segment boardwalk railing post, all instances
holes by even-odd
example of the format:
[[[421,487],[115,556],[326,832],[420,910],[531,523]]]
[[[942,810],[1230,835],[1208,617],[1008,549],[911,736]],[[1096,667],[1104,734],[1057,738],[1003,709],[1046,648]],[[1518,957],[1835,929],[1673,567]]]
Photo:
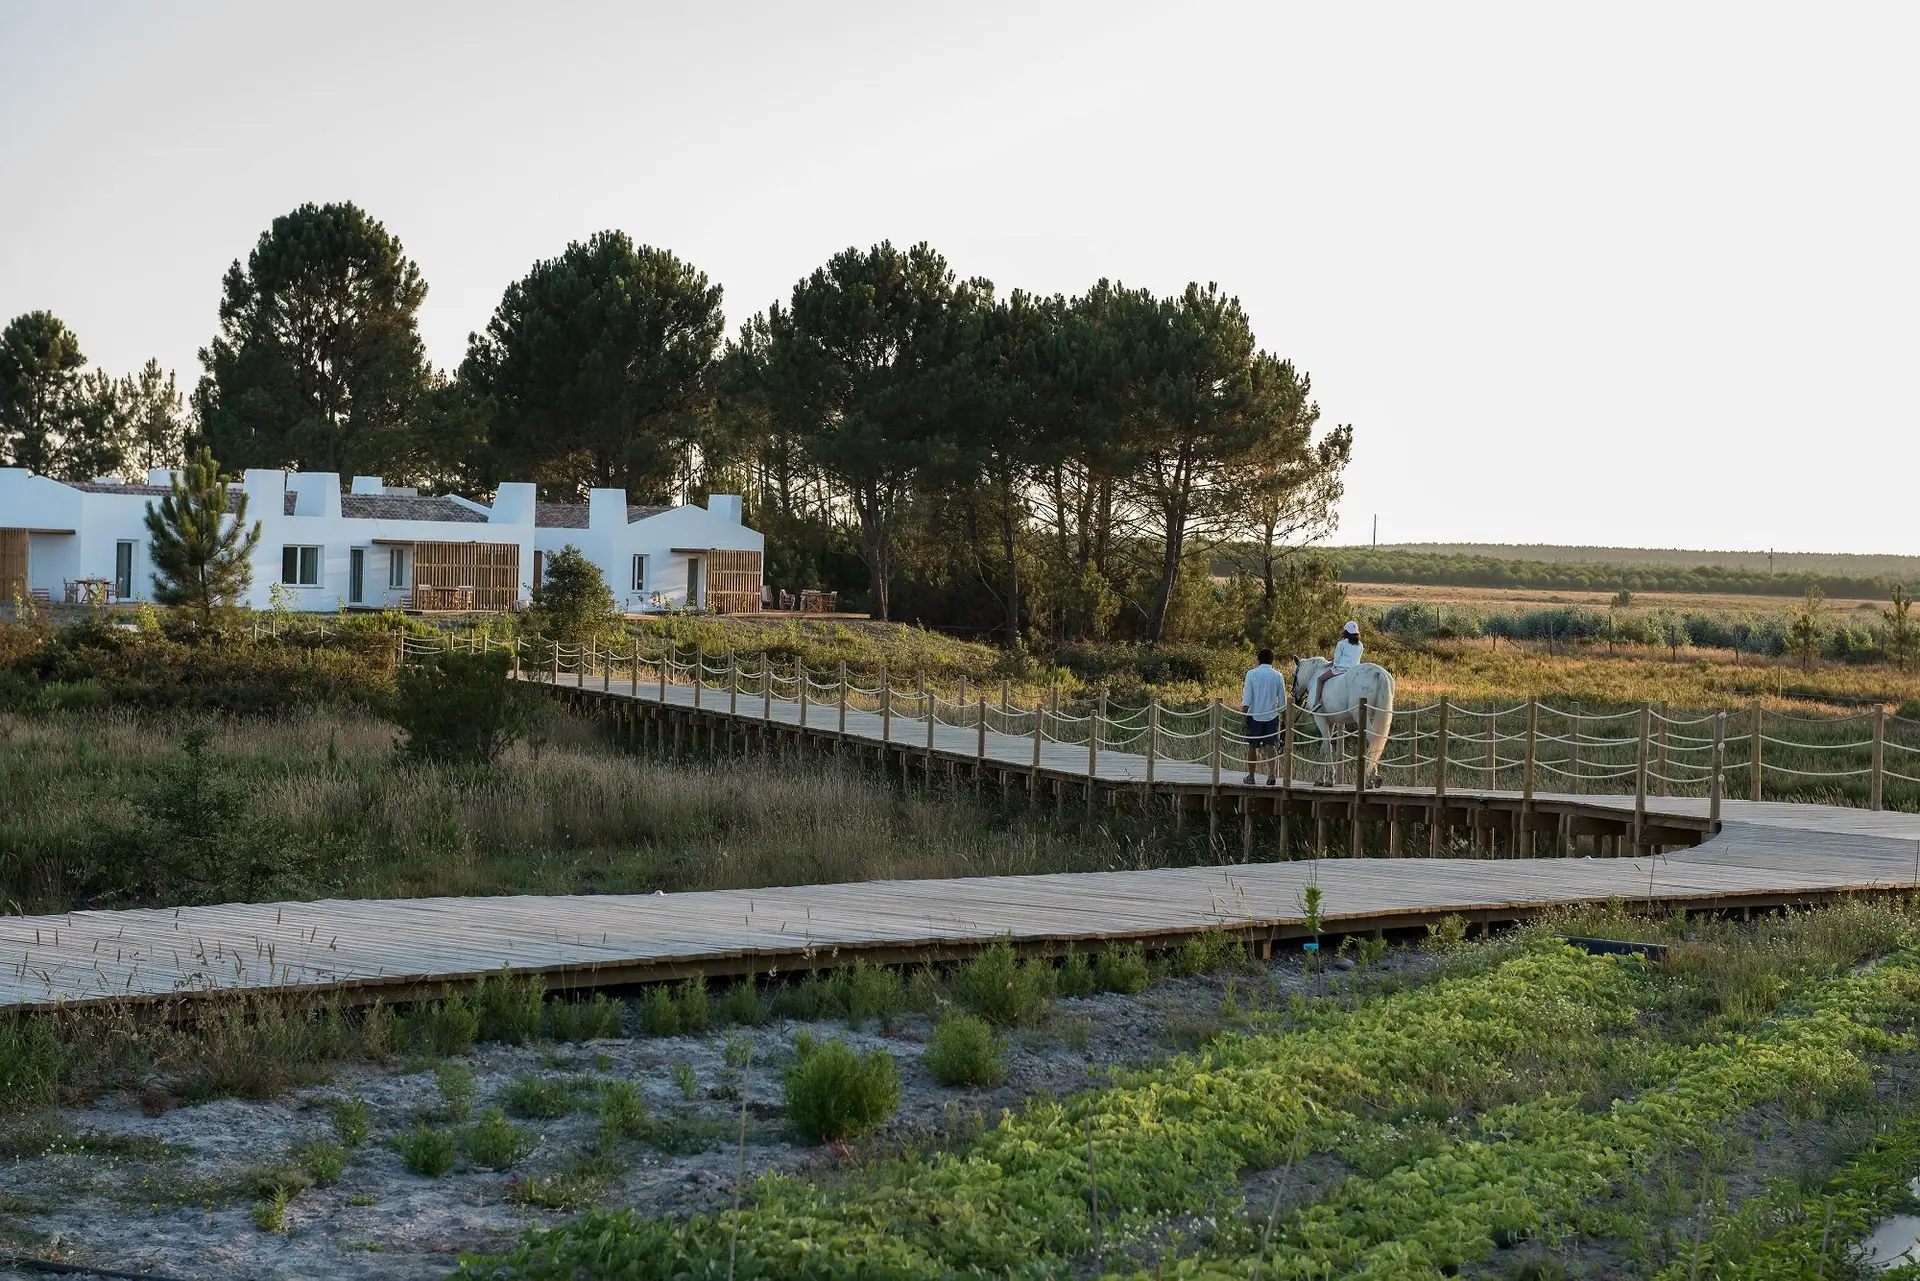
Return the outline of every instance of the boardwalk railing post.
[[[553,654],[551,668],[551,683],[557,687],[560,668],[560,643],[556,640],[553,644]]]
[[[1715,713],[1709,800],[1709,817],[1712,830],[1717,832],[1720,825],[1724,785],[1723,777],[1726,718],[1725,710]]]
[[[796,658],[795,669],[798,688],[799,718],[800,728],[805,729],[807,725],[808,693],[808,679],[803,659]]]
[[[1450,704],[1447,695],[1442,695],[1439,700],[1437,726],[1437,747],[1435,761],[1435,802],[1429,825],[1429,857],[1438,857],[1440,839],[1444,821],[1450,736],[1449,721]]]
[[[696,646],[694,662],[691,673],[693,685],[693,707],[697,710],[702,707],[702,703],[705,671],[704,664],[704,649]]]
[[[1751,709],[1750,758],[1750,800],[1757,801],[1762,800],[1763,780],[1763,762],[1762,757],[1763,735],[1763,713],[1761,701],[1755,698]]]
[[[1089,722],[1088,745],[1088,780],[1086,796],[1087,805],[1090,810],[1094,803],[1098,766],[1099,744],[1107,711],[1108,697],[1104,689],[1098,696],[1094,712]]]
[[[1276,842],[1278,856],[1283,859],[1291,859],[1290,812],[1295,732],[1294,704],[1290,696],[1283,698],[1282,712],[1282,774],[1280,794],[1276,801]]]
[[[1666,796],[1669,792],[1669,741],[1670,737],[1669,704],[1663,700],[1659,707],[1659,720],[1656,775],[1654,780],[1658,796]]]
[[[610,692],[611,682],[611,674],[613,663],[613,654],[610,649],[602,654],[602,692]]]
[[[1635,762],[1635,805],[1633,821],[1633,850],[1637,854],[1642,844],[1645,825],[1648,775],[1651,708],[1649,704],[1643,704],[1639,714]]]
[[[511,643],[512,665],[512,676],[517,680],[521,675],[521,647],[517,638]]]
[[[669,641],[664,644],[659,671],[659,701],[664,709],[667,699],[667,688],[675,650],[674,642]]]
[[[1361,698],[1356,708],[1357,740],[1355,764],[1355,783],[1351,830],[1351,853],[1354,858],[1362,857],[1364,850],[1362,810],[1366,790],[1368,754],[1370,731],[1370,712],[1367,699]]]
[[[849,684],[846,661],[841,660],[839,666],[837,696],[837,734],[844,740],[846,733],[847,705]]]
[[[986,756],[988,707],[986,694],[983,690],[978,696],[978,714],[976,752],[975,791],[978,795],[983,778]]]
[[[728,655],[729,713],[737,717],[738,707],[739,679],[738,657],[737,651],[730,649]],[[730,737],[733,731],[729,729]]]
[[[1517,857],[1531,857],[1533,851],[1530,821],[1535,783],[1538,735],[1538,700],[1530,699],[1527,706],[1521,806],[1512,836],[1513,854]]]
[[[1881,811],[1883,804],[1884,754],[1886,709],[1884,704],[1876,705],[1873,731],[1870,792],[1870,810]]]
[[[1028,787],[1030,805],[1037,801],[1038,775],[1041,766],[1044,735],[1044,726],[1045,704],[1037,698],[1034,713],[1035,720],[1032,747],[1032,759]]]
[[[1289,698],[1282,710],[1283,718],[1282,779],[1283,793],[1290,792],[1294,779],[1294,773],[1297,725],[1294,702]]]
[[[881,760],[883,776],[888,768],[888,756],[891,740],[891,694],[890,679],[885,663],[879,666],[878,680],[881,721]]]
[[[773,697],[771,652],[763,655],[761,678],[763,710],[763,720],[767,726],[771,726],[772,716],[771,712]]]
[[[1209,707],[1211,772],[1210,789],[1208,800],[1209,838],[1210,847],[1217,840],[1219,800],[1218,795],[1222,762],[1222,733],[1223,705],[1219,699],[1213,699]]]
[[[630,671],[630,685],[629,696],[637,702],[641,655],[639,638],[634,640]]]
[[[1158,698],[1154,696],[1150,701],[1148,711],[1146,767],[1146,787],[1150,791],[1155,781],[1160,719],[1160,704]]]

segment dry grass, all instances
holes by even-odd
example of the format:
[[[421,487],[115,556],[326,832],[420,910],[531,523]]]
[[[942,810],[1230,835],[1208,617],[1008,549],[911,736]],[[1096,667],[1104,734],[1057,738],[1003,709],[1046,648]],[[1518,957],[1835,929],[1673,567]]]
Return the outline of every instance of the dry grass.
[[[755,757],[669,762],[618,751],[586,724],[555,714],[538,744],[518,746],[493,770],[414,765],[397,759],[390,726],[351,712],[317,709],[297,717],[218,722],[208,751],[221,772],[247,787],[246,827],[272,842],[288,871],[262,889],[261,897],[481,895],[511,893],[629,892],[1163,865],[1203,859],[1206,852],[1153,829],[1071,829],[962,794],[880,786],[863,767],[822,758],[782,764]],[[0,893],[30,911],[72,907],[59,874],[117,831],[133,831],[142,820],[140,797],[177,756],[185,721],[95,712],[28,718],[0,716]]]

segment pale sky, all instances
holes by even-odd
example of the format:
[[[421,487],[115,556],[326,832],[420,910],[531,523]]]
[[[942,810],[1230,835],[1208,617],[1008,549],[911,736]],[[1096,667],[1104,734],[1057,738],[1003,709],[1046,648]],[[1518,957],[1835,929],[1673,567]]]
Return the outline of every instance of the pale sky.
[[[1353,422],[1357,439],[1339,541],[1365,541],[1377,511],[1382,541],[1463,540],[1920,553],[1915,355],[1920,348],[1920,4],[1085,4],[116,4],[0,2],[0,317],[49,308],[75,329],[94,366],[125,373],[153,355],[191,384],[216,319],[220,275],[278,215],[306,201],[354,200],[398,235],[431,286],[420,320],[431,360],[451,368],[508,283],[573,240],[612,226],[685,257],[723,285],[730,331],[842,247],[930,240],[960,273],[1040,292],[1077,292],[1103,275],[1166,292],[1211,279],[1244,300],[1262,344],[1310,372],[1326,423]]]

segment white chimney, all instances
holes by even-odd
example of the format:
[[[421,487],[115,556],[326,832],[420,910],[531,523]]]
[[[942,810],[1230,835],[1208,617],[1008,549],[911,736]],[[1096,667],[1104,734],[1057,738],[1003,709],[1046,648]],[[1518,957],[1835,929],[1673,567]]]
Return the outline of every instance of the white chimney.
[[[711,494],[706,509],[715,517],[732,524],[741,524],[743,520],[743,500],[740,495],[724,494]]]

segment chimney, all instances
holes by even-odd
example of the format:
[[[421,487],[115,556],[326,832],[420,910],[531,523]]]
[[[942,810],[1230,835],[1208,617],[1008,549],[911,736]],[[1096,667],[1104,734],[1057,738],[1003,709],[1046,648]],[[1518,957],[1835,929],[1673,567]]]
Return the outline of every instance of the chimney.
[[[743,520],[743,500],[740,495],[724,494],[711,494],[706,509],[717,518],[732,524],[741,524]]]
[[[383,493],[383,479],[378,476],[356,476],[352,478],[350,493],[357,495],[376,495]]]
[[[595,489],[590,490],[588,519],[589,529],[598,531],[624,529],[628,522],[626,493],[624,489]]]

